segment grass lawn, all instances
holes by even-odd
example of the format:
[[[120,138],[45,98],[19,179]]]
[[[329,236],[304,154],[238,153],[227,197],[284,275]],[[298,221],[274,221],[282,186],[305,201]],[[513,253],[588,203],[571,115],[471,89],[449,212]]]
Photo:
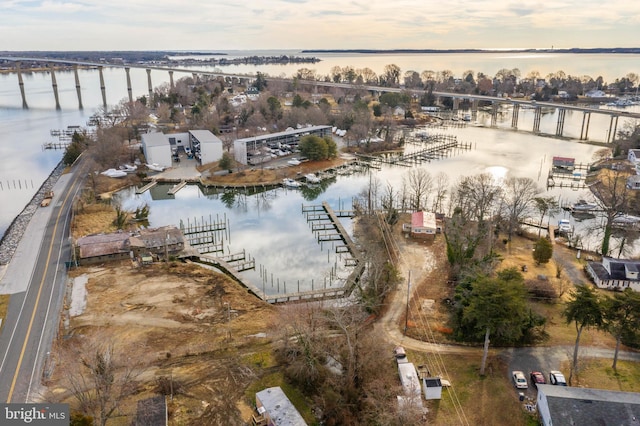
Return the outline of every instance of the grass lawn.
[[[490,355],[487,361],[486,375],[482,378],[479,374],[481,356],[455,355],[437,355],[424,353],[410,352],[407,357],[417,366],[425,365],[432,371],[442,371],[439,367],[446,362],[446,372],[442,376],[451,382],[452,387],[442,389],[442,400],[433,400],[426,403],[430,411],[428,423],[440,425],[457,425],[466,423],[459,419],[463,414],[470,425],[537,425],[536,419],[525,411],[505,373],[507,368],[503,360]]]
[[[592,358],[586,359],[579,359],[579,370],[575,378],[573,378],[572,385],[582,387],[629,392],[640,392],[640,363],[636,362],[618,360],[617,367],[617,374],[611,367],[613,359]],[[567,362],[563,367],[565,371],[569,371],[571,365]]]

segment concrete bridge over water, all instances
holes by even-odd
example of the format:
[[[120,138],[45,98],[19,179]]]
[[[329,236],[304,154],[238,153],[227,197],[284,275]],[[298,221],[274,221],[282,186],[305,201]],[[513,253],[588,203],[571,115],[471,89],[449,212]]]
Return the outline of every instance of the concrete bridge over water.
[[[612,142],[615,138],[620,117],[640,120],[640,113],[616,110],[602,110],[597,108],[548,102],[539,102],[521,99],[501,98],[489,96],[433,91],[433,95],[440,99],[448,98],[452,100],[453,111],[458,111],[461,101],[467,101],[471,103],[470,111],[475,116],[481,103],[490,105],[491,127],[497,127],[497,119],[500,107],[505,105],[511,107],[511,129],[518,130],[519,113],[521,108],[534,108],[533,133],[540,133],[540,123],[543,109],[554,109],[558,111],[555,136],[563,137],[566,114],[567,111],[575,111],[583,114],[579,140],[588,140],[589,125],[592,113],[609,116],[609,127],[605,142]],[[80,80],[78,74],[78,67],[88,67],[98,69],[103,106],[107,108],[105,81],[103,75],[103,67],[123,68],[126,74],[128,98],[133,103],[130,68],[146,69],[149,99],[153,99],[153,86],[151,76],[152,71],[169,72],[170,88],[174,87],[173,73],[191,74],[196,81],[199,75],[238,79],[240,83],[248,83],[257,77],[253,75],[234,74],[163,66],[152,66],[144,64],[126,64],[80,61],[31,57],[0,56],[0,60],[14,62],[24,109],[28,107],[21,67],[22,62],[46,63],[51,76],[53,92],[56,104],[56,109],[60,109],[57,81],[55,75],[55,65],[73,65],[79,108],[83,109]],[[363,90],[376,94],[387,92],[408,92],[415,96],[425,95],[425,90],[410,90],[379,86],[304,80],[297,80],[298,84],[326,87]],[[291,79],[266,77],[266,81],[291,81]]]

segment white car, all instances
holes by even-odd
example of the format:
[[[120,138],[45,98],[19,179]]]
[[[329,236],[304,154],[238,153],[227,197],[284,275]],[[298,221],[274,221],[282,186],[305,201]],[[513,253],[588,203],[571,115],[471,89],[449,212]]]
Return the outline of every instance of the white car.
[[[517,389],[527,389],[528,387],[528,383],[526,378],[523,372],[521,371],[512,371],[512,378]]]
[[[549,383],[553,385],[563,386],[567,386],[567,383],[564,376],[560,371],[552,370],[549,374]]]

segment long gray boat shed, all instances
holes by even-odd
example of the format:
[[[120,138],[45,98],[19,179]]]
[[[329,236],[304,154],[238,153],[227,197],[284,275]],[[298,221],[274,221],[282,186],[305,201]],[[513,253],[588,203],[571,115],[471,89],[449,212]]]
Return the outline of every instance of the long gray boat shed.
[[[234,146],[235,160],[247,166],[250,155],[266,155],[264,148],[270,148],[279,144],[281,146],[297,146],[302,136],[311,135],[322,137],[328,136],[332,134],[332,126],[320,125],[322,126],[314,126],[302,127],[298,129],[291,129],[280,132],[273,133],[252,137],[237,139],[234,142]]]

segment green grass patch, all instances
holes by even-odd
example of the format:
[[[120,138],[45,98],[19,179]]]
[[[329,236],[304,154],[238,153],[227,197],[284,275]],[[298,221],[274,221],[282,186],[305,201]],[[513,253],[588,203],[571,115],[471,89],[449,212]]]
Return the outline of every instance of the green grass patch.
[[[10,295],[0,295],[0,319],[2,319],[2,326],[0,326],[0,331],[4,325],[4,320],[6,317],[9,305],[10,299]]]
[[[277,365],[271,350],[263,350],[265,351],[256,352],[245,355],[242,358],[242,362],[248,365],[253,367],[264,368],[269,368]]]
[[[629,392],[640,392],[640,362],[618,360],[616,373],[612,368],[612,359],[592,359],[581,359],[579,362],[579,370],[576,376],[573,380],[573,385],[600,389]]]
[[[429,418],[431,424],[460,424],[459,413],[461,407],[465,417],[470,424],[479,425],[496,425],[508,424],[514,426],[525,426],[538,424],[536,417],[526,412],[522,404],[518,399],[517,391],[513,388],[507,372],[507,366],[501,358],[490,355],[488,359],[484,377],[479,375],[482,352],[478,351],[477,355],[453,355],[447,354],[437,355],[425,353],[408,353],[409,360],[417,366],[423,365],[427,367],[432,375],[440,375],[451,382],[452,388],[443,388],[441,400],[426,401],[426,405],[430,409]]]

